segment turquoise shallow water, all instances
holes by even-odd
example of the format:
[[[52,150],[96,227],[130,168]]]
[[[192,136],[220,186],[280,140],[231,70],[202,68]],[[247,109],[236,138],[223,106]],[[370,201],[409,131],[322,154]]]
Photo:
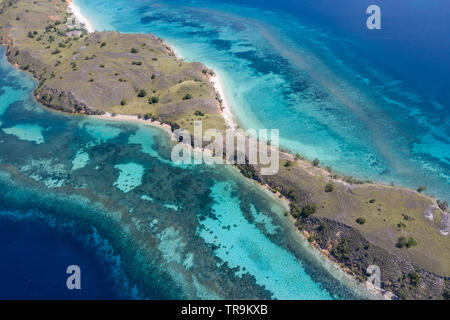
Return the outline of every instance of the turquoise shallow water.
[[[171,144],[165,131],[145,126],[65,114],[47,110],[34,102],[31,95],[34,83],[28,74],[15,71],[3,57],[0,64],[0,228],[28,230],[11,240],[7,233],[0,240],[0,252],[25,252],[21,259],[5,256],[0,263],[0,297],[8,297],[8,291],[16,298],[42,297],[63,298],[128,298],[167,299],[191,298],[338,299],[358,298],[366,296],[346,281],[323,260],[318,258],[293,235],[292,227],[284,217],[284,207],[241,177],[239,173],[224,167],[202,166],[177,166],[170,161]],[[78,295],[65,292],[65,269],[68,264],[80,264],[82,271],[85,291]],[[36,266],[23,275],[26,286],[20,284],[14,264]],[[42,259],[26,252],[48,252]],[[42,269],[54,271],[40,276]]]
[[[415,188],[420,185],[427,185],[429,194],[450,200],[449,186],[450,178],[449,115],[448,75],[450,71],[448,56],[450,48],[446,15],[450,11],[447,5],[441,4],[439,10],[436,1],[413,5],[407,1],[382,1],[385,27],[381,33],[374,35],[365,30],[365,7],[357,1],[349,1],[341,6],[327,5],[327,0],[296,3],[291,1],[182,1],[118,0],[113,3],[103,0],[76,0],[83,12],[98,30],[119,30],[123,32],[151,32],[167,40],[186,60],[203,62],[218,72],[224,84],[227,99],[237,120],[246,128],[279,128],[282,146],[312,159],[316,158],[343,174]],[[421,28],[410,25],[409,20],[428,19]]]

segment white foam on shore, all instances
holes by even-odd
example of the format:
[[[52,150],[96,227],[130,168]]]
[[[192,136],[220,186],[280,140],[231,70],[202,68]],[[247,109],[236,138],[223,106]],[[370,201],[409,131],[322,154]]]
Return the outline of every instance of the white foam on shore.
[[[95,28],[93,26],[89,21],[89,20],[84,17],[81,12],[80,8],[72,1],[68,6],[75,17],[79,22],[83,24],[88,33],[92,33],[95,32]]]
[[[208,68],[214,70],[215,76],[210,77],[210,80],[222,100],[222,115],[229,129],[236,130],[238,126],[234,119],[230,106],[227,99],[225,88],[223,80],[215,68],[208,66]],[[171,42],[164,39],[164,41],[173,51],[175,55],[178,60],[186,60],[184,56],[181,53],[180,49],[175,46]]]
[[[210,78],[210,79],[214,86],[215,90],[219,93],[220,97],[222,100],[222,115],[227,125],[230,129],[234,130],[238,127],[233,118],[233,116],[230,107],[226,98],[226,91],[225,93],[223,82],[219,75],[216,72],[216,75]]]

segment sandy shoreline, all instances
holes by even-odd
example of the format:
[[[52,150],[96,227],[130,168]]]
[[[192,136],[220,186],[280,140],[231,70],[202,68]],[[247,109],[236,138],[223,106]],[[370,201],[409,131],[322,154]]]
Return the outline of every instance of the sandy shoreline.
[[[215,89],[218,93],[220,97],[222,100],[222,112],[221,114],[223,118],[224,118],[228,128],[233,129],[231,130],[236,130],[238,127],[237,123],[234,121],[230,106],[227,100],[222,80],[218,74],[216,72],[215,76],[211,77],[210,80],[213,84]]]
[[[68,4],[68,10],[70,10],[78,21],[82,24],[89,34],[95,32],[95,29],[88,19],[85,18],[82,14],[79,8],[74,2],[73,0],[66,0],[66,1]]]
[[[174,136],[170,126],[166,124],[161,123],[158,121],[154,121],[150,120],[140,119],[136,116],[130,115],[114,115],[110,113],[106,113],[102,115],[90,115],[89,117],[99,118],[102,119],[112,121],[126,122],[130,122],[142,124],[150,126],[159,128],[163,130],[168,133],[169,137],[174,140]]]
[[[221,113],[226,123],[227,127],[233,130],[237,129],[238,127],[237,123],[234,120],[226,95],[224,88],[223,82],[220,76],[214,70],[215,75],[210,78],[210,80],[222,100],[222,108]],[[88,33],[92,33],[96,31],[91,23],[81,12],[80,8],[76,5],[74,0],[66,0],[68,6],[68,10],[70,10],[78,21],[83,24]],[[184,58],[176,47],[171,44],[164,41],[169,47],[171,47],[176,57],[180,60],[184,60]],[[128,120],[132,120],[134,119],[126,119]],[[136,118],[135,120],[140,120]]]

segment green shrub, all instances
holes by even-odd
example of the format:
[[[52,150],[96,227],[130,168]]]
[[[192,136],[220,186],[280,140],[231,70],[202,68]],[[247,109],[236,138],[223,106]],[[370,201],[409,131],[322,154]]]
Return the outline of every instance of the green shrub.
[[[427,188],[424,186],[420,186],[417,188],[417,192],[421,193],[422,192],[426,190]]]
[[[286,168],[290,168],[290,167],[294,166],[295,163],[293,161],[287,160],[284,165]]]
[[[188,100],[193,98],[193,97],[190,93],[186,93],[183,97],[183,100]]]
[[[402,213],[402,215],[404,219],[404,220],[408,221],[412,221],[415,220],[414,217],[412,217],[404,213]]]
[[[141,98],[146,96],[147,94],[147,92],[143,89],[141,89],[140,91],[139,89],[138,96],[139,97]]]
[[[65,43],[61,42],[59,42],[58,45],[58,47],[62,48],[66,48],[67,46]]]
[[[126,99],[122,99],[120,103],[122,106],[126,105],[127,104],[127,100]]]
[[[34,36],[32,32],[30,32],[32,31],[28,32],[28,36],[27,34],[28,38],[34,38]]]
[[[305,219],[306,218],[310,216],[316,212],[317,208],[315,204],[309,204],[304,207],[303,207],[302,211],[302,215]]]
[[[291,202],[290,207],[290,212],[293,217],[297,219],[300,218],[302,210],[301,209],[296,202]]]
[[[408,227],[405,225],[407,224],[402,223],[404,222],[399,222],[397,225],[397,227],[400,229]]]
[[[420,283],[421,279],[420,275],[416,272],[410,272],[408,275],[410,285],[414,286],[412,287],[417,287]]]
[[[446,211],[448,209],[448,205],[447,201],[445,201],[437,200],[437,203],[440,209],[444,211]]]
[[[147,113],[143,115],[143,119],[146,120],[152,119],[153,117],[152,113]]]
[[[358,217],[356,220],[357,223],[361,225],[365,224],[366,222],[366,218],[362,217]]]
[[[314,159],[312,163],[314,167],[315,165],[315,167],[319,166],[320,162],[320,160],[316,158],[317,159]]]
[[[142,64],[142,62],[140,61],[134,61],[133,60],[132,65],[141,66]]]
[[[405,237],[403,236],[398,238],[396,245],[398,248],[402,248],[406,247],[407,248],[411,248],[417,246],[417,243],[415,239],[411,237],[408,239]]]
[[[349,244],[348,243],[348,239],[344,238],[338,245],[335,249],[332,250],[332,254],[338,259],[340,260],[347,257],[350,250]]]
[[[325,187],[325,192],[326,192],[328,193],[333,191],[334,189],[334,185],[330,183],[328,183]]]
[[[411,248],[417,246],[417,243],[415,239],[411,237],[410,237],[407,242],[406,245],[407,248]]]
[[[60,50],[58,49],[54,49],[56,50],[52,51],[52,55],[53,53],[55,55],[60,53]]]
[[[159,102],[159,98],[155,96],[153,96],[149,98],[149,104],[157,104]]]
[[[135,48],[132,48],[130,51],[131,53],[136,54],[140,51],[139,50]]]
[[[327,225],[326,224],[325,222],[321,222],[321,223],[317,230],[319,231],[323,231],[325,230]]]
[[[375,199],[371,199],[370,201],[369,199],[369,203],[373,204],[374,203],[377,201]]]
[[[408,241],[404,236],[402,236],[397,239],[396,247],[401,248],[405,247]]]
[[[156,78],[155,74],[152,74],[151,78],[152,80]]]
[[[309,236],[307,240],[308,240],[309,243],[311,243],[315,241],[315,237],[313,236]]]
[[[443,295],[442,295],[444,300],[450,300],[450,289],[444,289]]]
[[[205,116],[205,113],[199,110],[196,110],[194,113],[194,115],[199,116]]]

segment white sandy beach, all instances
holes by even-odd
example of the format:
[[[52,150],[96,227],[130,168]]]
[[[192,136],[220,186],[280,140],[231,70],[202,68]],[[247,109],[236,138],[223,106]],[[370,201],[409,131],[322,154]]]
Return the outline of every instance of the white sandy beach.
[[[210,79],[215,89],[219,94],[222,101],[222,115],[229,129],[235,130],[239,127],[234,120],[227,98],[226,93],[224,89],[223,81],[220,76],[214,71],[216,75],[210,78]],[[68,7],[74,15],[78,21],[84,25],[86,29],[89,33],[95,32],[95,29],[90,21],[83,16],[80,9],[73,0],[68,0],[69,5]],[[178,60],[184,60],[184,58],[176,47],[166,42],[169,47],[170,45]],[[126,120],[132,120],[127,118]],[[135,118],[134,120],[140,120]],[[118,116],[115,117],[117,120]]]
[[[74,2],[75,1],[71,0],[67,2],[69,3],[68,9],[70,9],[73,14],[78,21],[82,24],[83,24],[88,33],[92,33],[96,31],[95,30],[93,26],[88,19],[85,18],[82,14],[79,8]]]
[[[104,119],[112,121],[127,122],[132,122],[160,128],[167,132],[171,138],[172,139],[174,140],[174,136],[173,134],[170,126],[166,124],[163,124],[157,121],[155,121],[140,119],[136,116],[130,115],[112,115],[111,113],[107,113],[103,115],[93,116],[91,117],[95,117]]]
[[[234,120],[233,117],[230,107],[230,106],[227,100],[226,95],[223,84],[219,74],[218,76],[217,72],[215,76],[210,78],[210,79],[219,95],[222,100],[222,108],[223,106],[222,114],[223,118],[224,118],[227,125],[230,129],[235,130],[237,129],[237,125]]]

